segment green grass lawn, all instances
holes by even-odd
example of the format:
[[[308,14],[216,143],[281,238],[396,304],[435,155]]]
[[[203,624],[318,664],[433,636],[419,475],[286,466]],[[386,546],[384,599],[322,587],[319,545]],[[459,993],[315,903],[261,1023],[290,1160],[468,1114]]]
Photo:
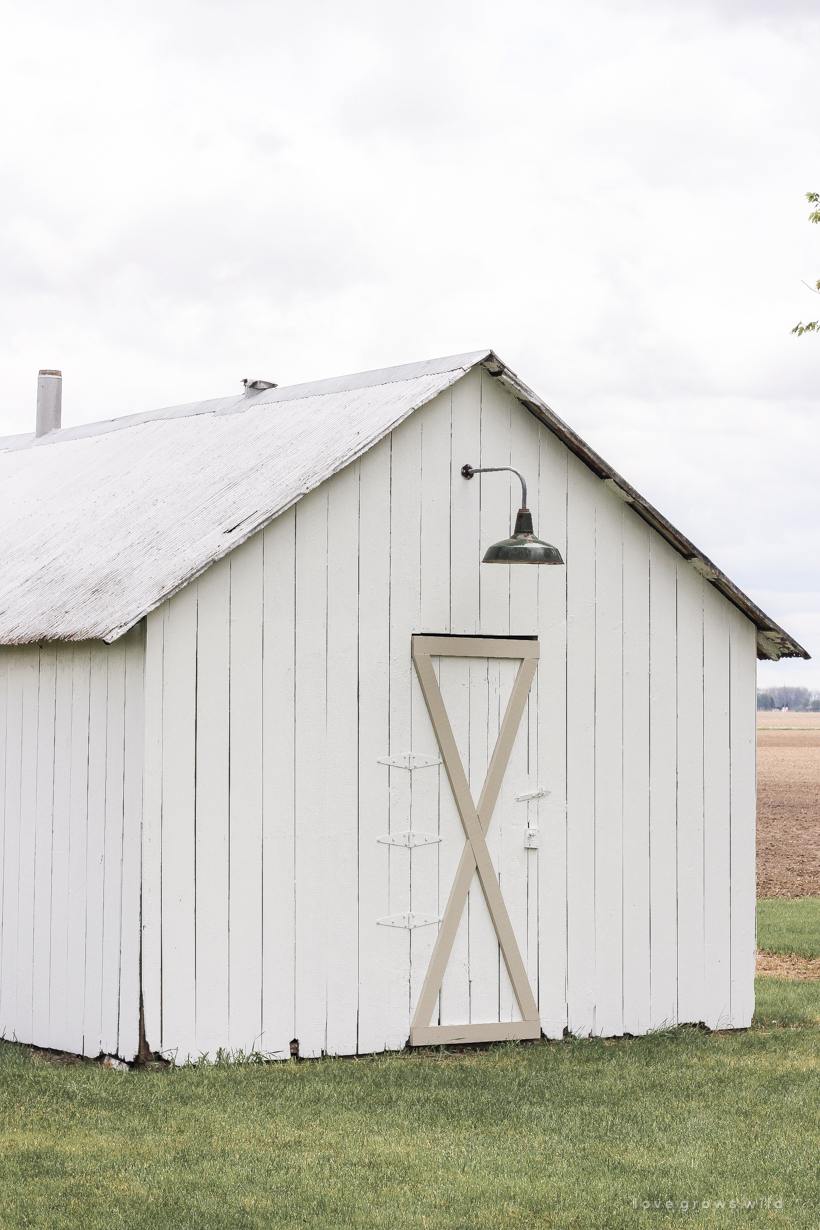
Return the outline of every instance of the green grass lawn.
[[[760,899],[757,904],[757,941],[760,950],[778,953],[790,953],[806,957],[820,957],[820,898],[805,897],[796,899]]]
[[[820,981],[791,981],[769,978],[757,978],[755,984],[756,999],[755,1014],[756,1022],[767,1025],[811,1025],[820,1027]]]
[[[157,1227],[163,1230],[237,1230],[302,1226],[437,1230],[620,1227],[698,1222],[707,1225],[817,1227],[820,1220],[820,1028],[755,1027],[747,1033],[719,1036],[688,1028],[632,1041],[584,1041],[500,1047],[474,1053],[116,1073],[90,1066],[56,1067],[32,1063],[28,1049],[0,1044],[0,1226],[69,1230]],[[776,980],[769,981],[765,1013],[780,1021],[807,1019],[806,1004],[779,999]],[[729,1201],[773,1200],[769,1209],[730,1210]]]

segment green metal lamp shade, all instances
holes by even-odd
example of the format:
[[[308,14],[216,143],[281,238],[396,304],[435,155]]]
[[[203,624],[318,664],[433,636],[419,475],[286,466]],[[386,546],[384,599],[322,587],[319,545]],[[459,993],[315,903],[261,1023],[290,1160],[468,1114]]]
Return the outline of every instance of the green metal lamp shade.
[[[483,563],[518,564],[543,564],[562,565],[564,562],[558,548],[535,538],[533,530],[532,515],[528,509],[523,508],[518,511],[513,536],[490,546],[483,557]]]
[[[461,475],[469,481],[475,474],[506,471],[516,474],[522,484],[522,505],[518,512],[512,537],[494,544],[488,548],[483,558],[483,563],[516,564],[543,564],[564,565],[559,549],[536,538],[534,534],[532,516],[527,507],[527,486],[523,475],[511,466],[489,467],[475,467],[466,462],[461,468]]]

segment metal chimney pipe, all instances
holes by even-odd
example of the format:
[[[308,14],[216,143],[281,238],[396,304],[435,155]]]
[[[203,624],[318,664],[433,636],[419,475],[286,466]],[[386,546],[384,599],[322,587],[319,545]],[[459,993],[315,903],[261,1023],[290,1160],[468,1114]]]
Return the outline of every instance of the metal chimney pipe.
[[[61,426],[61,410],[62,376],[61,371],[57,370],[41,369],[38,375],[37,398],[36,437],[44,436],[54,430],[59,430]]]

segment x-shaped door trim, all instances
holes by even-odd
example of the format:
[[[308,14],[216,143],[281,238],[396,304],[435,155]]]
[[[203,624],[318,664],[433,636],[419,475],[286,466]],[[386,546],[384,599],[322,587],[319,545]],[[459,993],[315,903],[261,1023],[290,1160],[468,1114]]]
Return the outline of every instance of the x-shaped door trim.
[[[450,1042],[487,1041],[515,1038],[540,1038],[541,1030],[538,1011],[486,843],[486,836],[538,663],[540,645],[534,640],[521,640],[441,636],[413,636],[412,645],[413,660],[467,840],[464,847],[411,1026],[410,1045],[435,1045]],[[523,1020],[515,1022],[430,1026],[431,1017],[476,869]],[[521,660],[478,804],[474,803],[431,660],[431,656],[498,658]]]

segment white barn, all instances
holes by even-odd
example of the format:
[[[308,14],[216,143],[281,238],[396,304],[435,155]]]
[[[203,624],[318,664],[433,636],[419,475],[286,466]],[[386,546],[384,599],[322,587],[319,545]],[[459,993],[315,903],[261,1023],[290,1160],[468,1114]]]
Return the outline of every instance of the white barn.
[[[582,1034],[638,1034],[668,1022],[747,1027],[754,1001],[756,657],[808,656],[490,352],[486,351],[287,388],[249,386],[243,395],[0,442],[0,804],[2,808],[0,1035],[41,1046],[133,1059],[141,1047],[185,1059],[225,1048],[307,1056],[365,1053],[429,1042]],[[512,475],[463,481],[462,464],[518,467],[528,480],[536,533],[559,547],[566,567],[481,566],[484,548],[506,535],[519,495]],[[488,789],[481,792],[516,678],[518,683]]]

